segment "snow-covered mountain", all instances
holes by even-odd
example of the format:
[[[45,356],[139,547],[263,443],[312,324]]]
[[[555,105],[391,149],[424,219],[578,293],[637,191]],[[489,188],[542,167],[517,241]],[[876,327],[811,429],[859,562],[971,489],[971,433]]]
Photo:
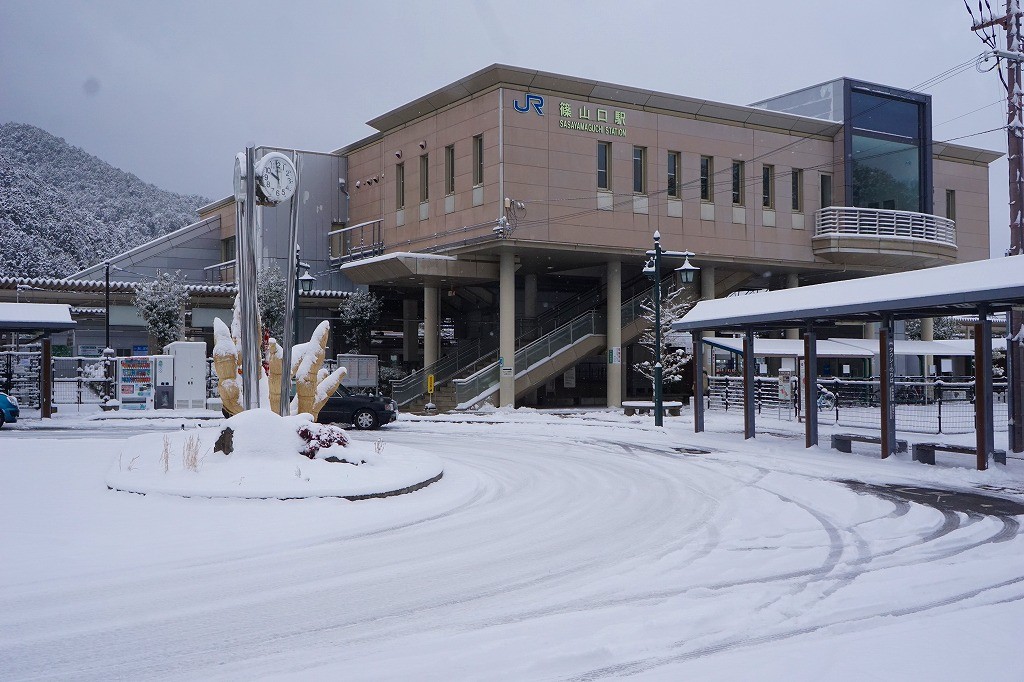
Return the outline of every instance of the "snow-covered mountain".
[[[9,123],[0,125],[0,276],[64,276],[195,221],[197,208],[210,201],[197,195],[181,195],[161,190],[131,174],[120,170],[39,128],[27,124]]]

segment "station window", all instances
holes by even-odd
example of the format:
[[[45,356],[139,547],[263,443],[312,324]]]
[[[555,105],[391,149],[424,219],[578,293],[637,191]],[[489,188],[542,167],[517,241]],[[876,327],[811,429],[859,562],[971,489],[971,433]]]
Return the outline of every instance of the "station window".
[[[946,207],[945,216],[949,219],[955,221],[956,219],[956,201],[955,190],[947,189],[945,193],[946,199]]]
[[[832,176],[829,174],[822,173],[820,177],[820,192],[821,208],[825,208],[833,205]]]
[[[709,156],[700,156],[700,192],[702,201],[713,202],[713,181],[714,169],[713,158]]]
[[[681,194],[679,180],[680,158],[680,153],[669,151],[667,158],[667,195],[672,198],[680,198]]]
[[[484,156],[483,135],[478,135],[473,137],[473,182],[474,186],[478,186],[483,185],[484,181],[483,176],[484,161],[483,156]]]
[[[400,163],[396,165],[396,210],[404,209],[405,205],[405,170],[404,163]]]
[[[421,203],[429,201],[429,159],[427,154],[425,154],[420,156],[420,162],[419,166],[420,176],[420,201]]]
[[[791,174],[792,193],[791,196],[791,207],[793,212],[803,212],[803,170],[794,168]]]
[[[741,161],[734,161],[732,163],[732,203],[737,206],[744,206],[744,201],[745,162]]]
[[[455,150],[454,145],[449,145],[445,147],[445,192],[447,196],[455,193]]]
[[[598,142],[597,147],[597,189],[606,191],[611,189],[610,175],[611,155],[611,143],[605,142]]]
[[[633,192],[637,194],[645,194],[647,189],[646,174],[646,148],[635,146],[633,148]]]
[[[774,187],[775,175],[775,170],[773,165],[764,164],[762,170],[762,206],[766,209],[775,209],[775,191]]]

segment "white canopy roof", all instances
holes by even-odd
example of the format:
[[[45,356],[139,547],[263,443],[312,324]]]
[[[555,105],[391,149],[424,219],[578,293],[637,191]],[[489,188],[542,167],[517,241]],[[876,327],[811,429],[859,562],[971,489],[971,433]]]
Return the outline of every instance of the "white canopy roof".
[[[754,356],[761,357],[803,357],[804,351],[804,344],[803,340],[783,339],[772,339],[754,338]],[[874,354],[871,350],[867,350],[828,339],[819,339],[816,344],[817,356],[822,357],[857,357],[870,358]],[[743,338],[713,337],[703,339],[707,344],[737,353],[742,353],[743,347]]]
[[[896,355],[916,356],[974,356],[974,340],[919,341],[909,340],[894,340],[894,350]],[[879,345],[877,340],[865,339],[818,339],[816,346],[818,358],[834,357],[849,358],[869,358],[878,354]],[[805,343],[801,340],[755,338],[753,352],[755,357],[803,357]],[[742,353],[744,339],[727,337],[710,337],[703,339],[707,344],[733,352]],[[993,338],[992,342],[994,350],[1005,349],[1005,338]]]
[[[917,317],[974,312],[980,304],[1005,309],[1011,303],[1024,301],[1024,256],[1018,255],[919,270],[713,300],[700,301],[682,319],[672,323],[672,328],[679,330],[739,328],[748,327],[786,327],[785,323],[845,319],[879,320],[883,314]]]
[[[75,326],[75,322],[71,319],[70,306],[65,304],[15,303],[0,303],[0,329],[15,330],[49,330],[68,329]]]

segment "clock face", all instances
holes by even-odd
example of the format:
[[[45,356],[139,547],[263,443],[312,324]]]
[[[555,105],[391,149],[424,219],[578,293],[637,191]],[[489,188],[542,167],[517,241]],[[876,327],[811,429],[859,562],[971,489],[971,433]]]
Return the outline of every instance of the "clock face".
[[[264,199],[272,203],[284,202],[291,198],[295,190],[297,182],[297,174],[294,166],[288,157],[278,152],[271,152],[262,157],[256,166],[256,176],[258,184]]]

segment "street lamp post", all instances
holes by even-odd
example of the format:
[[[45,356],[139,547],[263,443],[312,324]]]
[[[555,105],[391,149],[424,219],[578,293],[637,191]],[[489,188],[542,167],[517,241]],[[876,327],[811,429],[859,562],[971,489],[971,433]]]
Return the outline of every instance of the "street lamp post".
[[[315,277],[309,274],[310,265],[299,260],[299,252],[296,248],[296,280],[294,306],[294,316],[293,343],[299,343],[299,292],[306,294],[311,292]]]
[[[660,230],[653,234],[654,248],[645,252],[648,258],[643,270],[644,275],[653,280],[655,319],[655,351],[654,382],[654,413],[656,426],[663,426],[663,395],[662,386],[663,376],[662,353],[661,313],[661,285],[660,268],[662,256],[679,257],[684,257],[684,264],[676,269],[681,284],[689,284],[693,282],[698,267],[691,264],[689,258],[693,253],[688,251],[680,252],[662,250]]]

